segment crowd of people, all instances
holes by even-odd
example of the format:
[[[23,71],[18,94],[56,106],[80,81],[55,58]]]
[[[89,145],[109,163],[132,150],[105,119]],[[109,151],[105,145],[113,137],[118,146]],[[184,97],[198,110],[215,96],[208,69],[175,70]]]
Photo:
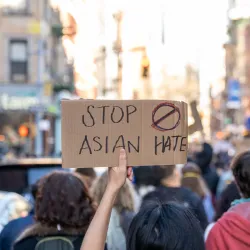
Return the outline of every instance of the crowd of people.
[[[5,224],[1,230],[0,239],[0,250],[51,250],[104,250],[150,250],[234,250],[238,249],[243,250],[250,249],[250,151],[244,152],[233,158],[225,151],[213,152],[213,148],[209,143],[204,143],[201,150],[190,152],[186,165],[127,167],[126,152],[122,148],[119,158],[119,166],[110,168],[99,177],[93,169],[82,168],[73,172],[57,171],[52,172],[38,180],[30,189],[35,201],[27,213]]]

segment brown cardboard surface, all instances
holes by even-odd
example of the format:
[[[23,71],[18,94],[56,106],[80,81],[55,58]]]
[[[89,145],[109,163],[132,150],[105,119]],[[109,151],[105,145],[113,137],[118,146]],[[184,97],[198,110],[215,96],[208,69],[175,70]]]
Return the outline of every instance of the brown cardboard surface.
[[[188,134],[191,135],[196,132],[199,131],[203,131],[203,127],[201,118],[199,113],[197,109],[197,102],[195,101],[193,101],[190,103],[192,115],[194,119],[195,122],[191,125],[188,128]]]
[[[104,100],[84,100],[63,100],[61,105],[62,107],[62,156],[64,168],[80,168],[95,167],[116,166],[118,163],[118,156],[121,147],[125,147],[127,153],[129,166],[160,165],[168,165],[185,163],[187,158],[187,149],[188,145],[187,138],[188,131],[187,120],[187,104],[183,102],[160,100],[134,100],[126,101],[114,100],[110,101]]]

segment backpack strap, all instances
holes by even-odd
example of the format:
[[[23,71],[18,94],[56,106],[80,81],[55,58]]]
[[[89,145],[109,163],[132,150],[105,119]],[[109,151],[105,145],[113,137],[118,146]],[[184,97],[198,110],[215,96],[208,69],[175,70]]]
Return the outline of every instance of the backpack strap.
[[[46,242],[52,241],[61,240],[69,244],[69,245],[73,250],[74,248],[73,242],[76,238],[77,237],[73,237],[59,236],[53,236],[49,237],[41,237],[37,238],[38,242],[36,245],[35,250],[38,250],[40,245]]]

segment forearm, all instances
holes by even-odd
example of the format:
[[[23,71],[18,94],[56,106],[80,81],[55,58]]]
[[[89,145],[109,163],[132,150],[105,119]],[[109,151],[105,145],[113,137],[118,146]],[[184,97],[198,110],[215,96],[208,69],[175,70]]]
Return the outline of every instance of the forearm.
[[[116,190],[110,186],[108,186],[105,192],[94,217],[90,225],[84,238],[81,250],[102,250],[104,249],[106,240],[109,222],[112,209],[113,206],[115,201],[118,190]]]

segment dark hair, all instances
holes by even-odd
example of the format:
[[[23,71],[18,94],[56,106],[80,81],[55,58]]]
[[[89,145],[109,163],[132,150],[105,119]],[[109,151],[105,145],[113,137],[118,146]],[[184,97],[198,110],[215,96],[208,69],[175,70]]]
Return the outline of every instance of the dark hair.
[[[134,166],[133,171],[135,178],[135,183],[138,188],[141,186],[157,186],[161,183],[159,183],[159,178],[157,170],[158,167],[159,169],[159,166],[144,166],[140,167],[135,167]]]
[[[77,169],[75,172],[84,183],[85,185],[88,189],[92,186],[94,181],[96,178],[96,173],[94,169],[90,168],[79,168],[81,169]]]
[[[195,154],[195,162],[200,168],[203,174],[206,172],[210,165],[212,161],[213,155],[213,149],[211,145],[207,143],[203,143],[203,147],[202,151]]]
[[[215,219],[216,221],[221,218],[224,213],[227,212],[230,207],[232,202],[237,199],[240,199],[240,195],[237,187],[234,181],[232,183],[228,185],[222,193],[220,198],[217,202],[216,207],[216,214]]]
[[[198,221],[194,215],[185,207],[174,203],[163,204],[157,203],[149,203],[140,210],[131,223],[127,240],[127,249],[132,250],[163,250],[167,249],[184,250],[205,250],[203,233]]]
[[[92,168],[78,168],[77,170],[76,168],[76,173],[81,174],[79,175],[90,177],[94,179],[95,177],[96,179],[96,173],[94,169]]]
[[[214,156],[215,160],[214,158],[215,167],[218,169],[228,169],[228,168],[230,165],[231,158],[228,153],[229,152],[221,152]]]
[[[160,180],[169,178],[170,177],[174,174],[174,169],[175,171],[176,167],[175,165],[168,165],[163,166],[157,166],[156,170],[156,174]]]
[[[76,229],[80,228],[86,230],[90,223],[95,211],[92,201],[85,186],[81,180],[75,175],[71,173],[67,172],[60,171],[56,171],[44,177],[40,181],[36,200],[35,217],[38,222],[47,226],[54,227],[60,224],[64,228],[72,228]]]
[[[238,186],[240,190],[240,191],[244,197],[245,198],[250,198],[250,151],[246,151],[238,155],[233,161],[231,166],[236,183]]]
[[[31,186],[31,193],[34,199],[35,200],[36,200],[37,192],[38,192],[39,180]]]

